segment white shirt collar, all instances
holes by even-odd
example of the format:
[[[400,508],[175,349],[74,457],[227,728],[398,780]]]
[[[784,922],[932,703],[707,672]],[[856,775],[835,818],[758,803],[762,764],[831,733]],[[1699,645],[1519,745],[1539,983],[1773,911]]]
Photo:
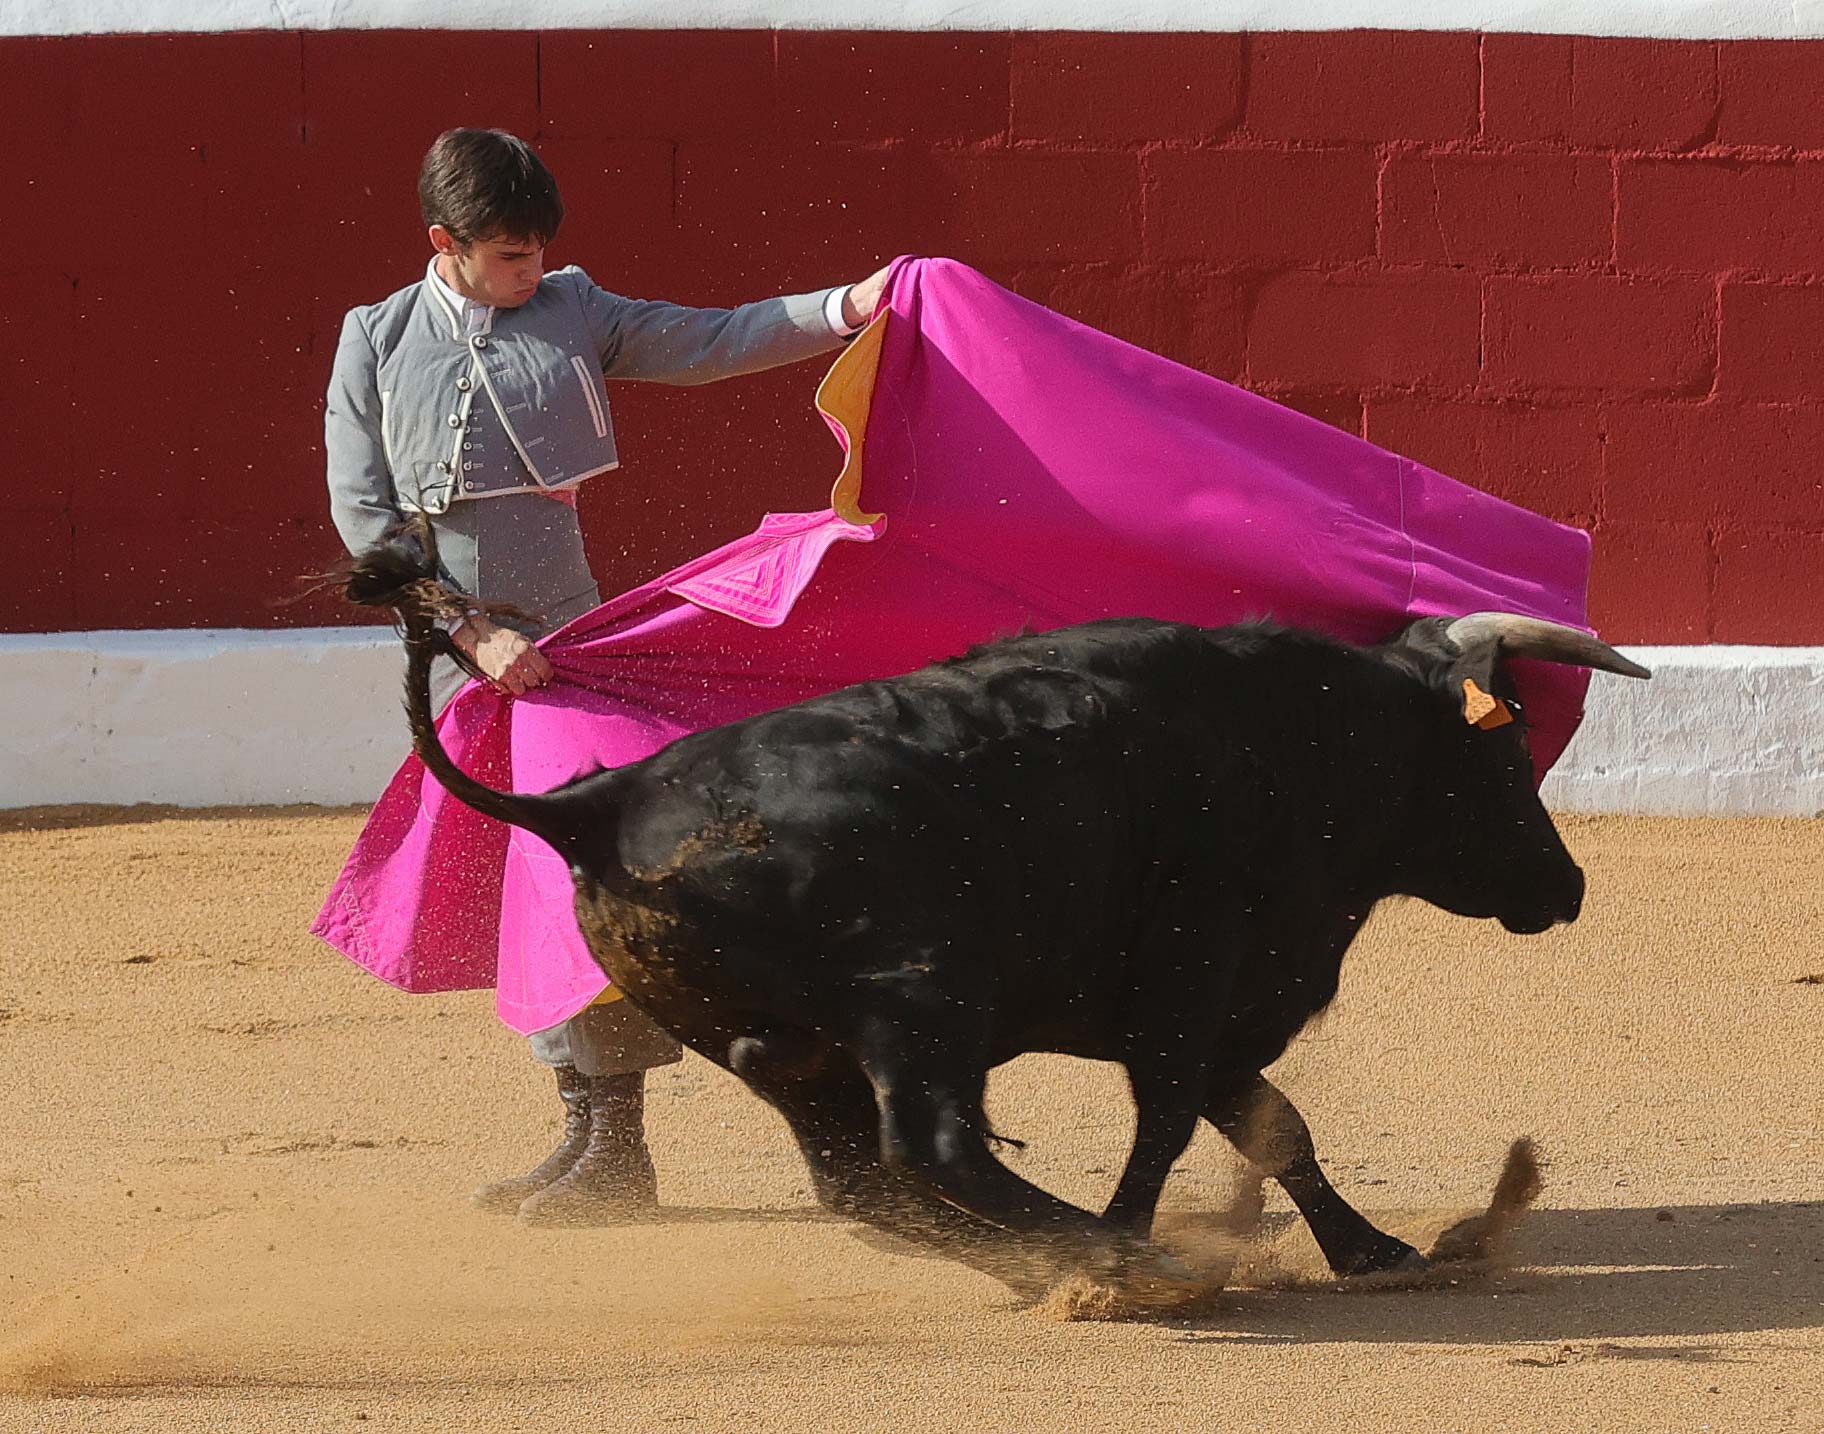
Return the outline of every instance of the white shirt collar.
[[[463,337],[486,331],[491,327],[493,307],[461,296],[443,279],[437,268],[434,255],[427,267],[427,278],[434,285],[460,323]]]

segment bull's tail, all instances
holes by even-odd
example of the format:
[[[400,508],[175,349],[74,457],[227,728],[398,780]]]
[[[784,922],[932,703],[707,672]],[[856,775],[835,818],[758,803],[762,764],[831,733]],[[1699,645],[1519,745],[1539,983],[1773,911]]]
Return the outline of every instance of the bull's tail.
[[[478,610],[501,616],[520,616],[511,608],[479,602],[450,588],[438,578],[435,540],[429,522],[421,517],[395,526],[378,544],[356,557],[341,582],[346,599],[363,606],[391,608],[408,652],[404,699],[415,751],[427,768],[451,794],[481,813],[531,831],[565,855],[576,832],[563,813],[565,804],[546,794],[516,793],[490,788],[462,771],[450,757],[437,735],[430,688],[431,667],[436,654],[448,655],[474,677],[482,675],[438,624],[440,620]]]

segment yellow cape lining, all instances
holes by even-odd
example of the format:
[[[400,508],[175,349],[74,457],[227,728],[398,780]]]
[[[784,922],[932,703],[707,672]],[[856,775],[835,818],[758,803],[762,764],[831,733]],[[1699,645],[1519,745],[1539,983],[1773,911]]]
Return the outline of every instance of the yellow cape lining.
[[[857,525],[872,526],[885,515],[865,513],[860,507],[863,451],[880,356],[890,312],[884,309],[848,344],[822,380],[815,394],[815,407],[840,428],[848,440],[847,458],[831,492],[831,507],[842,518]]]

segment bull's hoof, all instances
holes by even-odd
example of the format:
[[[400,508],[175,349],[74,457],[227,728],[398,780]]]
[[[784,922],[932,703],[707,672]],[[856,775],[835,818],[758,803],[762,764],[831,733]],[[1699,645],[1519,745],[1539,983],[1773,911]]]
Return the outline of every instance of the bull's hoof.
[[[1385,1237],[1368,1248],[1354,1253],[1348,1258],[1333,1265],[1334,1272],[1341,1278],[1384,1280],[1390,1283],[1422,1280],[1434,1270],[1433,1261],[1407,1243],[1391,1237]]]
[[[1416,1250],[1409,1248],[1401,1258],[1391,1265],[1368,1273],[1360,1277],[1366,1283],[1394,1289],[1418,1288],[1440,1282],[1439,1268],[1433,1260]]]

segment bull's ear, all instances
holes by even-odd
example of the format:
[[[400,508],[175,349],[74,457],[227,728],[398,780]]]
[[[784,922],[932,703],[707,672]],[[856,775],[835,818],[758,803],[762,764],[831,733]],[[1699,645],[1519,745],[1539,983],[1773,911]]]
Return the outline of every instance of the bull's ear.
[[[1499,698],[1492,693],[1494,669],[1501,655],[1501,642],[1497,636],[1474,640],[1459,650],[1449,668],[1449,689],[1460,696],[1461,712],[1466,723],[1488,731],[1510,724],[1514,719],[1511,709]]]
[[[1465,722],[1487,730],[1514,722],[1514,714],[1505,702],[1492,694],[1493,672],[1501,654],[1501,637],[1495,632],[1465,634],[1467,640],[1460,643],[1451,630],[1460,618],[1432,617],[1414,620],[1378,650],[1389,660],[1456,699]]]
[[[1492,730],[1509,724],[1514,721],[1513,713],[1506,703],[1478,685],[1474,678],[1464,677],[1461,683],[1463,698],[1463,711],[1466,722],[1484,730]]]
[[[1446,642],[1455,650],[1450,669],[1451,688],[1462,692],[1464,720],[1484,729],[1502,726],[1514,720],[1510,709],[1490,692],[1495,665],[1503,654],[1590,668],[1644,680],[1651,672],[1584,631],[1564,625],[1514,614],[1485,611],[1449,621],[1444,632]]]

